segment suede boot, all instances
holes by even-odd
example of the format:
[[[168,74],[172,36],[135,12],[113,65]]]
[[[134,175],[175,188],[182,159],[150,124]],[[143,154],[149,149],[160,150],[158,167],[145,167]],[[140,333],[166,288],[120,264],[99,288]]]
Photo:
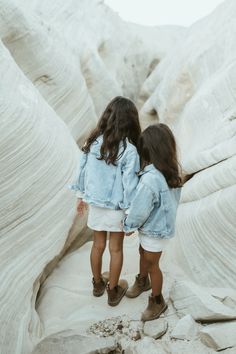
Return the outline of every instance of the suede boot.
[[[105,291],[106,287],[109,278],[109,274],[110,273],[106,272],[102,274],[102,277],[101,277],[99,282],[95,282],[94,278],[92,279],[93,287],[93,294],[95,297],[99,297],[103,295]]]
[[[111,306],[117,306],[120,302],[121,300],[124,296],[128,288],[128,282],[125,280],[120,280],[118,284],[112,289],[111,290],[108,283],[106,290],[107,288],[108,300],[108,304]]]
[[[140,274],[138,274],[135,279],[135,281],[133,285],[127,290],[126,295],[126,296],[130,298],[134,298],[138,296],[143,292],[151,289],[151,285],[150,283],[149,276],[144,277],[140,277]]]
[[[144,312],[143,313],[141,319],[143,322],[148,321],[150,321],[159,318],[160,315],[167,309],[167,305],[161,293],[160,295],[156,296],[149,296],[148,305]]]

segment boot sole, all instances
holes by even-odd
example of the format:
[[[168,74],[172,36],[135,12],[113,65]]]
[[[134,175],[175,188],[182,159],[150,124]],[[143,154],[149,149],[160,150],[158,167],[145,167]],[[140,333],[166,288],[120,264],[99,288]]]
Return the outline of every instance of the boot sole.
[[[97,294],[93,292],[93,296],[96,297],[100,297],[104,294],[105,290],[104,288],[104,291],[100,293],[97,293]]]
[[[127,294],[126,292],[125,296],[129,298],[135,298],[142,294],[142,293],[147,291],[151,289],[151,286],[147,288],[142,290],[141,292],[134,296],[135,295],[129,295],[129,293]]]
[[[128,287],[125,289],[124,290],[120,297],[117,301],[113,302],[108,301],[108,304],[113,307],[117,306],[125,295],[127,290],[128,290]]]
[[[141,321],[146,322],[154,320],[159,318],[161,314],[167,310],[168,306],[167,303],[164,308],[156,315],[151,318],[147,319],[142,319],[141,317]]]

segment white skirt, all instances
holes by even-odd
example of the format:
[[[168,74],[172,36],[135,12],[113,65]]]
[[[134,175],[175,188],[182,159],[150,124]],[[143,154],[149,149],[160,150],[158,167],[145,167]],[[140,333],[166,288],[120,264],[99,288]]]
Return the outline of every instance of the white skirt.
[[[162,252],[167,246],[170,241],[170,239],[162,239],[144,235],[143,234],[139,234],[139,242],[143,249],[149,252]]]
[[[114,210],[106,208],[98,207],[93,205],[89,205],[89,208],[87,225],[90,229],[97,231],[123,232],[122,223],[125,215],[124,210]]]

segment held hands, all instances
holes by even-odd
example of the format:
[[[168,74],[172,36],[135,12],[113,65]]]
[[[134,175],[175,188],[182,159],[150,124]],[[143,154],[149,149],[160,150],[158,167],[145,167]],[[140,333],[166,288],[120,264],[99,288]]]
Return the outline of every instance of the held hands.
[[[128,232],[130,233],[125,233],[126,236],[130,236],[135,233],[133,232]]]
[[[133,232],[128,232],[130,233],[125,233],[125,236],[130,236],[135,233]],[[122,222],[121,222],[120,226],[121,224],[121,228],[123,231],[123,226],[124,226]]]
[[[77,199],[77,203],[76,207],[78,215],[82,217],[83,216],[85,211],[87,208],[87,204],[80,198]]]

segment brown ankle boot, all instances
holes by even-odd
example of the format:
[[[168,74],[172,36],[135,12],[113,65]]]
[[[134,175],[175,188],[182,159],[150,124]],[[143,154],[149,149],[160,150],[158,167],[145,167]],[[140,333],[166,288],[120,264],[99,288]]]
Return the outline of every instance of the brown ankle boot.
[[[138,274],[135,279],[135,281],[133,285],[127,290],[126,295],[126,296],[130,298],[134,298],[138,296],[143,292],[151,289],[151,286],[150,281],[148,276],[144,277],[140,277],[140,274]]]
[[[107,273],[104,273],[100,279],[100,280],[97,284],[94,279],[94,278],[92,279],[93,287],[93,294],[95,297],[99,297],[103,295],[106,288],[106,287],[108,280],[108,279],[105,274]]]
[[[159,318],[160,315],[167,309],[167,305],[162,295],[162,294],[158,296],[149,296],[148,306],[147,307],[143,313],[141,319],[143,322],[148,321],[150,321]]]
[[[108,303],[111,306],[117,306],[120,302],[121,300],[124,296],[128,288],[128,282],[125,280],[120,280],[117,286],[116,286],[112,289],[110,289],[109,284],[107,285]]]

